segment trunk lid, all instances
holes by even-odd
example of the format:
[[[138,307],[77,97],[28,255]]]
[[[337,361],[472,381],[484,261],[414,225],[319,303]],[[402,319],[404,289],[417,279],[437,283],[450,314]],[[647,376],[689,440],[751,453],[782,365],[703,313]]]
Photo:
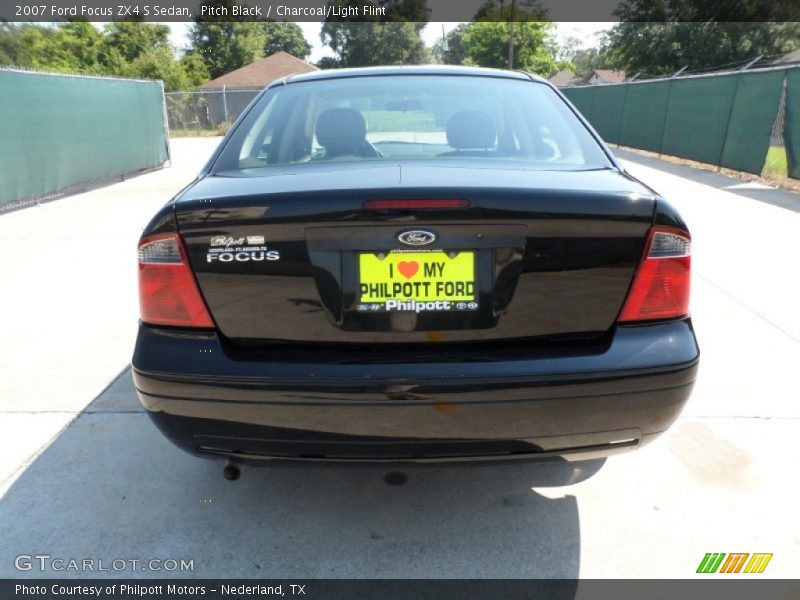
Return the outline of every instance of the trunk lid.
[[[431,341],[468,342],[533,338],[598,337],[612,328],[634,274],[653,215],[655,200],[653,192],[623,173],[610,169],[587,171],[544,171],[435,164],[375,164],[365,163],[301,165],[270,169],[267,176],[246,172],[201,178],[176,200],[176,217],[200,288],[221,334],[236,342],[409,343]],[[371,210],[364,203],[378,199],[457,199],[470,205],[461,208]],[[380,286],[391,271],[387,285],[418,283],[413,296],[425,305],[387,305],[394,289]],[[400,242],[399,235],[414,243],[431,234],[436,238],[420,247]],[[444,299],[452,304],[447,310],[429,304]]]

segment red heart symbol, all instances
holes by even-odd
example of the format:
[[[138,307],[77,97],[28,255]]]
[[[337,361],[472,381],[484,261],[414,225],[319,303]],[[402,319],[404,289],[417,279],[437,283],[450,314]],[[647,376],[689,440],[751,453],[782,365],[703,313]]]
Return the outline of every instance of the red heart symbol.
[[[408,262],[402,261],[397,264],[398,271],[407,279],[409,279],[415,275],[419,271],[419,266],[418,262],[414,261]]]

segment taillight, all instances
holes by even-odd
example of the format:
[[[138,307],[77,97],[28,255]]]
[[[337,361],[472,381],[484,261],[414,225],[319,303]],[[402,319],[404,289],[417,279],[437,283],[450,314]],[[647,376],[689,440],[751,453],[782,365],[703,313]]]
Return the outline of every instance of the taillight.
[[[196,283],[188,262],[187,254],[182,241],[177,233],[168,233],[149,236],[142,239],[139,245],[139,287],[141,320],[150,324],[205,328],[213,328],[214,324],[207,309]]]
[[[691,260],[691,238],[687,232],[669,227],[655,226],[650,229],[642,260],[635,274],[633,283],[619,317],[619,322],[627,322],[684,317],[688,314],[689,303]]]
[[[364,208],[370,210],[402,210],[407,209],[424,210],[453,209],[466,208],[470,206],[469,200],[457,198],[396,198],[392,199],[386,199],[368,200],[364,202]]]

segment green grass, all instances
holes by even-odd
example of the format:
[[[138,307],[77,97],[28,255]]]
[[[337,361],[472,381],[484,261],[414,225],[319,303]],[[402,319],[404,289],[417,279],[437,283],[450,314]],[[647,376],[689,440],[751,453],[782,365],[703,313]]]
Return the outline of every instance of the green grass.
[[[788,164],[786,151],[784,147],[778,146],[772,146],[769,149],[762,172],[762,176],[774,178],[788,178]]]

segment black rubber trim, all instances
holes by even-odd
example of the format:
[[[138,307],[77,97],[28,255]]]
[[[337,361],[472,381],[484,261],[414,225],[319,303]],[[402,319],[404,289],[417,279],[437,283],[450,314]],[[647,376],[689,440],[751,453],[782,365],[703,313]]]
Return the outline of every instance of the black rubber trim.
[[[581,446],[543,451],[521,452],[512,452],[496,454],[450,455],[444,455],[417,457],[398,457],[376,458],[312,456],[292,456],[230,452],[223,450],[205,447],[194,448],[197,455],[210,455],[245,461],[252,463],[266,462],[353,463],[379,463],[383,464],[400,463],[475,462],[517,460],[531,460],[562,457],[577,454],[633,449],[639,446],[641,439],[636,439],[617,443],[613,443],[590,446]]]
[[[316,402],[243,400],[185,397],[158,394],[143,391],[137,387],[135,391],[145,396],[165,400],[234,404],[289,406],[344,407],[348,406],[359,407],[382,407],[394,405],[403,406],[434,406],[442,403],[442,401],[410,401],[360,402],[334,401],[324,403]],[[528,399],[500,400],[478,400],[466,402],[447,402],[447,404],[468,406],[490,404],[509,404],[550,401],[626,396],[647,393],[655,393],[676,390],[693,386],[695,382],[694,378],[689,382],[674,386],[610,392],[597,394],[589,394],[583,393],[571,396],[559,396]]]
[[[411,378],[370,380],[322,380],[314,379],[312,384],[306,380],[232,376],[206,376],[194,374],[185,375],[173,373],[142,371],[133,367],[133,372],[142,377],[169,383],[192,383],[230,388],[311,390],[326,391],[346,391],[350,389],[364,390],[366,386],[373,391],[380,391],[384,386],[413,384],[418,387],[457,387],[464,391],[474,386],[478,389],[486,389],[487,385],[509,385],[513,386],[546,385],[611,381],[634,377],[674,373],[693,368],[699,363],[699,357],[687,362],[655,367],[615,371],[558,374],[545,374],[522,377],[487,376],[469,379],[462,378],[420,379]]]

